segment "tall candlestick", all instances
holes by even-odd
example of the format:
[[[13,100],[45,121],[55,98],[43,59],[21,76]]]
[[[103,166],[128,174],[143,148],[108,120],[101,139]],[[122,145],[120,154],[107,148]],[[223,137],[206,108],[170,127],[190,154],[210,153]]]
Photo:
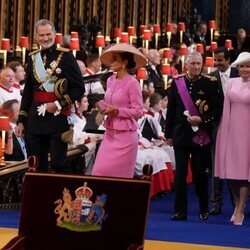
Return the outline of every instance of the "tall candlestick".
[[[168,46],[169,47],[170,47],[171,37],[171,32],[167,32]]]
[[[98,47],[98,51],[99,57],[101,56],[102,52],[102,47]]]
[[[155,33],[155,47],[157,50],[158,46],[158,38],[159,34],[157,33]]]
[[[178,29],[180,33],[180,43],[184,42],[183,41],[183,33],[185,30],[185,23],[183,22],[179,22],[178,25]]]
[[[232,40],[230,39],[226,39],[225,44],[225,46],[229,51],[232,47]]]
[[[145,40],[145,45],[146,51],[148,51],[149,45],[149,41],[147,40]]]
[[[211,43],[213,40],[213,33],[216,27],[215,22],[215,20],[210,20],[209,22],[209,26],[211,34]]]
[[[22,49],[22,64],[25,65],[26,52],[26,48],[24,46]]]
[[[180,43],[184,42],[183,41],[183,31],[180,31]]]
[[[214,65],[214,61],[213,57],[206,57],[205,64],[205,65],[207,68],[207,73],[210,74],[211,70],[211,69]]]
[[[153,29],[154,27],[155,41],[155,47],[157,50],[158,46],[158,39],[160,32],[160,26],[158,24],[154,24]]]
[[[135,27],[131,26],[129,26],[128,29],[129,38],[130,44],[133,44],[133,39],[135,36]]]
[[[117,45],[120,41],[121,33],[121,28],[117,27],[118,28],[114,28],[114,36],[116,39],[116,40]]]
[[[169,59],[172,57],[170,48],[167,48],[163,50],[163,53],[164,63],[167,64]]]
[[[182,68],[182,74],[184,72],[184,68],[185,60],[185,56],[183,55],[181,56]]]
[[[5,139],[6,131],[2,131],[2,146],[1,144],[2,148],[2,154],[0,164],[0,166],[5,166],[6,165],[5,162],[4,154],[5,146]]]
[[[164,89],[166,90],[168,87],[168,75],[163,75],[164,81]]]
[[[173,24],[171,23],[167,23],[166,27],[166,31],[168,42],[168,47],[170,47],[171,33],[172,35],[173,28]]]
[[[141,90],[143,90],[143,79],[140,79],[140,82]]]

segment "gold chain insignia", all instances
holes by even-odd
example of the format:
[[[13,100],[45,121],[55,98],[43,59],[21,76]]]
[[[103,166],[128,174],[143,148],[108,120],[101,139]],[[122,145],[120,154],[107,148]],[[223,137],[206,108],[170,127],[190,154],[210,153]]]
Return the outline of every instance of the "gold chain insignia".
[[[46,69],[46,73],[47,75],[45,80],[40,79],[37,73],[35,66],[35,61],[36,59],[34,55],[33,59],[33,73],[36,80],[39,84],[43,84],[45,82],[49,79],[53,82],[54,82],[58,79],[57,78],[56,76],[52,76],[56,70],[61,60],[63,53],[63,52],[59,54],[57,59],[55,62],[55,60],[51,62],[50,67]]]

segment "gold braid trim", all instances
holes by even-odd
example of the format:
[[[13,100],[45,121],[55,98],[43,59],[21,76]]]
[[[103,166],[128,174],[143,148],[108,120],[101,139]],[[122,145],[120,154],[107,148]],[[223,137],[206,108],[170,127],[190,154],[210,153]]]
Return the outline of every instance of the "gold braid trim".
[[[63,94],[65,91],[63,84],[63,83],[65,80],[65,78],[61,78],[63,79],[59,79],[55,84],[54,90],[55,94],[58,98],[60,98],[64,95]]]
[[[47,80],[51,78],[55,71],[58,66],[63,54],[63,52],[61,52],[58,56],[57,60],[53,63],[53,66],[51,62],[50,67],[46,69],[46,75],[47,73],[46,80]],[[36,80],[39,84],[42,84],[46,81],[41,80],[38,75],[35,67],[36,57],[34,56],[32,56],[33,62],[33,73]]]
[[[68,104],[68,105],[72,105],[72,102],[70,98],[66,93],[64,96],[63,96]]]
[[[21,115],[27,117],[28,115],[29,114],[25,111],[21,110],[19,111],[19,115]]]

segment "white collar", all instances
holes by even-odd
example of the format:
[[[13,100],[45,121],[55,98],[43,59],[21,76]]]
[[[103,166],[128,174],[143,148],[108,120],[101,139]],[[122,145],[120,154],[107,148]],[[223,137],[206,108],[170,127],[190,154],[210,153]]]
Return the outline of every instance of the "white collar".
[[[220,70],[220,76],[223,74],[227,76],[229,78],[230,78],[231,68],[230,66],[225,72],[221,72]]]

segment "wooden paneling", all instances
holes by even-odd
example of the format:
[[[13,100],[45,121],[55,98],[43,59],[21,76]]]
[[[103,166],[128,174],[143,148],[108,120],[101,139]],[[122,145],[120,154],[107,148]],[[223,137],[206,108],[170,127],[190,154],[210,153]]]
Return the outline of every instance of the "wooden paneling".
[[[145,24],[160,24],[162,31],[165,31],[165,26],[167,22],[177,22],[184,8],[188,15],[191,10],[192,0],[42,0],[0,0],[0,40],[4,37],[9,37],[14,50],[18,44],[20,36],[25,35],[29,36],[32,46],[35,47],[34,36],[34,26],[37,21],[42,18],[49,19],[55,23],[56,30],[64,34],[69,34],[71,25],[80,21],[86,24],[92,21],[93,17],[97,17],[102,28],[102,34],[113,37],[113,27],[121,27],[122,31],[127,31],[127,27],[131,25],[135,26],[138,34],[140,25]],[[229,4],[229,0],[216,0],[216,11],[215,15],[217,24],[220,31],[227,31],[228,22]]]

